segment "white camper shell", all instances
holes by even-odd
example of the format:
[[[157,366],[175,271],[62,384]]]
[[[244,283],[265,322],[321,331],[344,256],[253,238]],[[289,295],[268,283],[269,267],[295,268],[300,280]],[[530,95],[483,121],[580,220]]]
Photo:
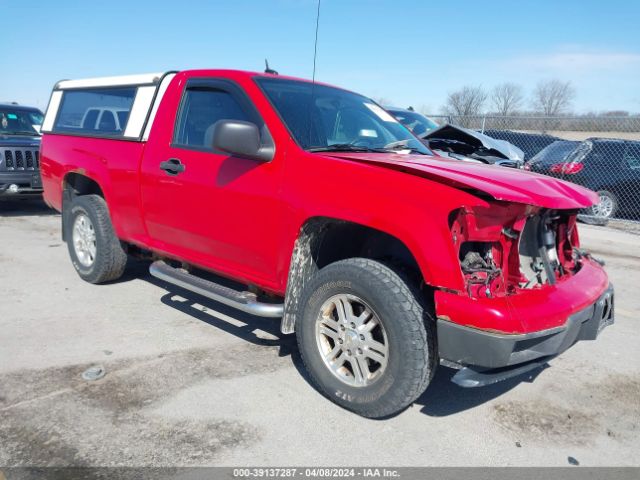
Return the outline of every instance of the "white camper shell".
[[[93,78],[89,79],[60,81],[54,86],[41,130],[45,133],[121,139],[136,141],[146,141],[160,102],[176,72],[166,72],[135,75]]]

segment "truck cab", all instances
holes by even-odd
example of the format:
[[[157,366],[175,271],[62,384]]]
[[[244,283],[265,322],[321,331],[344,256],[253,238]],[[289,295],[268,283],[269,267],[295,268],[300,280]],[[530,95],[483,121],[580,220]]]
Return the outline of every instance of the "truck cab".
[[[46,202],[62,213],[62,234],[79,277],[91,283],[115,282],[123,273],[131,253],[151,258],[150,273],[168,283],[251,314],[279,320],[283,334],[296,334],[301,356],[315,386],[332,401],[363,416],[377,418],[392,415],[407,407],[426,389],[440,362],[459,369],[453,380],[462,386],[481,386],[535,369],[580,340],[593,340],[613,319],[613,291],[602,265],[580,246],[576,217],[579,210],[594,204],[599,197],[585,188],[534,173],[446,159],[436,155],[388,112],[365,96],[326,84],[272,74],[225,70],[192,70],[154,74],[61,81],[54,88],[43,125],[42,168]],[[122,111],[125,124],[114,130],[85,119],[90,112]]]

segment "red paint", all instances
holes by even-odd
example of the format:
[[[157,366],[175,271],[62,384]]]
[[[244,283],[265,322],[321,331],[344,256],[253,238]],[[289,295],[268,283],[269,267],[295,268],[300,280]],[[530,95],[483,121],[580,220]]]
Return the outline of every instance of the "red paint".
[[[514,244],[499,233],[506,224],[518,228],[529,204],[537,208],[576,209],[594,204],[598,196],[582,187],[532,173],[424,156],[377,153],[332,154],[307,152],[299,148],[255,82],[255,73],[220,70],[202,70],[177,73],[161,102],[148,142],[119,141],[45,133],[42,144],[42,172],[46,201],[60,211],[65,175],[77,171],[97,182],[104,193],[117,235],[124,241],[203,267],[279,295],[285,295],[293,245],[303,224],[313,217],[328,217],[362,224],[394,235],[413,253],[426,283],[440,290],[436,290],[437,313],[462,324],[511,332],[535,330],[558,324],[571,312],[594,300],[606,286],[606,276],[600,267],[588,261],[578,275],[560,279],[556,285],[524,292],[515,289],[519,275],[513,253]],[[186,81],[193,77],[222,78],[233,81],[244,90],[260,112],[276,144],[275,158],[269,163],[171,147],[176,113]],[[489,224],[473,224],[473,235],[496,241],[496,257],[509,276],[494,287],[496,298],[469,298],[458,260],[458,247],[452,239],[451,218],[459,210],[484,212]],[[187,170],[177,177],[169,177],[159,169],[159,162],[175,157],[181,159]],[[469,225],[479,220],[470,215],[463,220]],[[577,235],[568,243],[569,250],[577,240]]]

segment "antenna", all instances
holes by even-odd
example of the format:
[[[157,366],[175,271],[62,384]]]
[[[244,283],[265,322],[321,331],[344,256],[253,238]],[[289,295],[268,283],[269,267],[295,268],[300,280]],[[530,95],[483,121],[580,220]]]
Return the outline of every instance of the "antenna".
[[[322,0],[318,0],[317,7],[316,27],[315,31],[314,52],[313,67],[312,82],[315,82],[316,65],[317,51],[318,34],[319,26],[319,21],[321,1]]]
[[[278,75],[278,73],[276,70],[270,69],[268,62],[268,61],[265,57],[265,68],[264,73],[276,75]]]
[[[311,145],[311,138],[313,118],[313,112],[315,93],[315,81],[316,69],[317,47],[318,38],[319,22],[321,0],[318,0],[317,5],[316,25],[315,32],[313,66],[312,78],[311,93],[310,100],[308,110],[308,140]]]

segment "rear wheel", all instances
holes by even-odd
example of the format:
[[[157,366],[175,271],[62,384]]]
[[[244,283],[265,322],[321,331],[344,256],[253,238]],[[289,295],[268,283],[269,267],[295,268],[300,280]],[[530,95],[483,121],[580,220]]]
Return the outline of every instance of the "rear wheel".
[[[314,382],[322,393],[336,403],[365,417],[379,418],[395,414],[410,405],[427,387],[434,373],[437,362],[434,325],[432,316],[419,291],[388,266],[369,259],[356,258],[337,262],[322,269],[305,287],[300,304],[302,310],[297,317],[296,332],[301,356]]]
[[[63,226],[70,256],[74,267],[82,279],[90,283],[99,283],[118,279],[123,273],[126,266],[127,256],[113,230],[106,203],[102,197],[96,195],[74,196],[69,205],[69,212],[64,215],[65,221]]]

